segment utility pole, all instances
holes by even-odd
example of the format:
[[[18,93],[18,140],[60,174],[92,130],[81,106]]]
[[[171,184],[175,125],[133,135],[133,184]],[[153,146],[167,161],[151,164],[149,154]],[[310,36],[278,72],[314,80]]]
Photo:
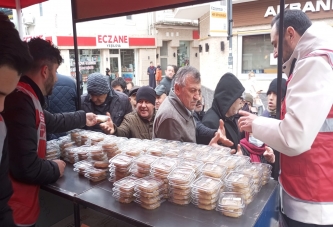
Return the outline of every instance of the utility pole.
[[[228,64],[228,68],[232,70],[233,68],[233,63],[232,46],[232,29],[233,25],[232,12],[232,0],[227,0],[227,14],[228,32],[228,36],[227,38],[229,42],[229,49]],[[223,3],[223,0],[222,1]]]

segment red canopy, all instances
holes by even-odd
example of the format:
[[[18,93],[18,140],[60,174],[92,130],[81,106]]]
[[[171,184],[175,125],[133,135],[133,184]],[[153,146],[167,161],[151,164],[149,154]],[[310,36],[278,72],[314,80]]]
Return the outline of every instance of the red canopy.
[[[16,1],[14,0],[1,0],[0,3],[0,7],[7,8],[16,9]],[[21,9],[22,8],[23,8],[39,3],[47,1],[48,0],[20,0]]]

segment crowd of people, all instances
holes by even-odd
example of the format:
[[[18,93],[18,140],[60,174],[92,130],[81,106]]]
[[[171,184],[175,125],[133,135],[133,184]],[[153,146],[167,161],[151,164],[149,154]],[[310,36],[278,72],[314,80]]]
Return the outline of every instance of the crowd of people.
[[[152,61],[147,71],[149,78],[149,86],[136,86],[132,83],[128,83],[121,77],[111,78],[100,73],[89,74],[87,81],[87,94],[81,96],[81,105],[78,106],[74,83],[56,73],[63,60],[58,49],[51,42],[38,38],[33,38],[27,43],[22,42],[14,26],[5,15],[0,14],[0,161],[0,226],[35,226],[39,213],[38,197],[40,185],[56,182],[64,174],[65,162],[61,160],[45,160],[47,138],[51,139],[59,137],[63,133],[76,128],[82,128],[128,138],[152,139],[157,138],[210,145],[231,147],[231,154],[249,156],[252,162],[270,163],[273,167],[273,178],[280,181],[282,188],[282,215],[289,226],[313,226],[322,225],[333,226],[333,198],[332,190],[333,162],[331,137],[333,133],[333,94],[330,90],[333,86],[333,44],[329,37],[333,37],[332,28],[313,25],[304,12],[296,10],[285,10],[284,34],[278,34],[279,15],[273,19],[271,36],[275,58],[282,53],[284,63],[283,70],[288,76],[288,81],[282,80],[281,100],[277,100],[278,87],[276,78],[271,82],[267,90],[268,105],[266,110],[258,101],[258,92],[253,85],[254,74],[249,73],[250,87],[246,89],[233,73],[225,73],[217,83],[211,107],[206,112],[204,98],[202,97],[200,72],[192,66],[185,66],[177,70],[176,66],[168,65],[162,80],[160,67],[155,68]],[[109,115],[108,121],[101,123],[97,122],[96,115]],[[284,40],[284,53],[277,52],[279,38]],[[276,109],[277,105],[282,105],[282,119],[276,119]]]

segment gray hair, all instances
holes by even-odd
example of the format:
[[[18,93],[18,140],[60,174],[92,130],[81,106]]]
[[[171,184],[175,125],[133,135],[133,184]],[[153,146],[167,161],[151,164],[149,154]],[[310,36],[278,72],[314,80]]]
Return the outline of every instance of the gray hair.
[[[199,71],[195,68],[191,66],[186,66],[182,67],[178,70],[176,75],[175,76],[175,84],[177,84],[181,86],[186,86],[186,85],[185,81],[187,77],[192,77],[196,82],[200,83],[201,81],[201,76]]]

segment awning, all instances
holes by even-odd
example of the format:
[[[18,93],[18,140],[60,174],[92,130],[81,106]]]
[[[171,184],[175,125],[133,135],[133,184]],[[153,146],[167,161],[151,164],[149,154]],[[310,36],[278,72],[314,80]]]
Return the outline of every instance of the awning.
[[[23,8],[36,4],[47,1],[48,0],[20,0],[20,4],[21,8]],[[7,8],[16,9],[16,1],[14,0],[1,0],[0,3],[0,7]]]

